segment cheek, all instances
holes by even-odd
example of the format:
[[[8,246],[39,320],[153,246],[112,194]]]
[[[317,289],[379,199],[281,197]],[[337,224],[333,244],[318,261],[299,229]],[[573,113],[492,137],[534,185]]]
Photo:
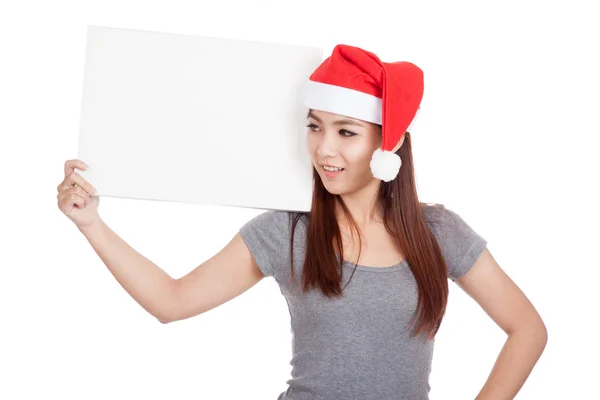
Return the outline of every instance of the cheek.
[[[309,135],[311,134],[307,132],[305,141],[306,145],[306,148],[309,154],[314,157],[316,154],[319,144],[314,135]]]
[[[349,145],[345,147],[343,152],[345,160],[349,163],[356,164],[360,164],[369,163],[371,159],[373,152],[375,149],[371,146],[364,142],[358,142]]]

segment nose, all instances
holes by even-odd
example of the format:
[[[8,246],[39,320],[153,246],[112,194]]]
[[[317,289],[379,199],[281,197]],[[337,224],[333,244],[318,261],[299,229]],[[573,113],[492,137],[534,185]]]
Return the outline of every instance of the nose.
[[[334,133],[330,132],[325,132],[322,136],[322,138],[317,150],[317,154],[323,157],[335,157],[337,154],[337,140]]]

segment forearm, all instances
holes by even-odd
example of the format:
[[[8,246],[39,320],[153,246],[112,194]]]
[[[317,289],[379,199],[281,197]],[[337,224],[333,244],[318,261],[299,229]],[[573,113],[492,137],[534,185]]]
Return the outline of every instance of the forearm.
[[[513,332],[509,335],[484,386],[476,398],[476,400],[504,400],[513,399],[522,387],[542,353],[545,347],[547,340],[546,330],[543,326],[540,326]]]
[[[168,322],[173,287],[175,280],[151,261],[139,253],[129,245],[100,219],[90,227],[80,229],[95,251],[122,287],[148,312],[162,322]]]

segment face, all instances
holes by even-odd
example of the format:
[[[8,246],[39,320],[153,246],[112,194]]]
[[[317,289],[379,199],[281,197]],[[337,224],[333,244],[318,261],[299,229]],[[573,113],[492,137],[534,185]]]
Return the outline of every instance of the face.
[[[370,162],[374,151],[381,146],[381,130],[379,125],[337,114],[316,110],[311,110],[308,116],[307,122],[306,145],[314,166],[321,178],[326,189],[333,194],[348,194],[369,185],[373,185],[377,179],[373,177],[370,167]]]

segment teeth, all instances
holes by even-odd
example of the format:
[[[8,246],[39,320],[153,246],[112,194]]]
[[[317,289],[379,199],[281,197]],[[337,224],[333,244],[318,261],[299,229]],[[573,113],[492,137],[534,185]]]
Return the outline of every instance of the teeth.
[[[323,168],[328,171],[335,172],[340,171],[344,168],[340,168],[325,166],[324,164]]]

